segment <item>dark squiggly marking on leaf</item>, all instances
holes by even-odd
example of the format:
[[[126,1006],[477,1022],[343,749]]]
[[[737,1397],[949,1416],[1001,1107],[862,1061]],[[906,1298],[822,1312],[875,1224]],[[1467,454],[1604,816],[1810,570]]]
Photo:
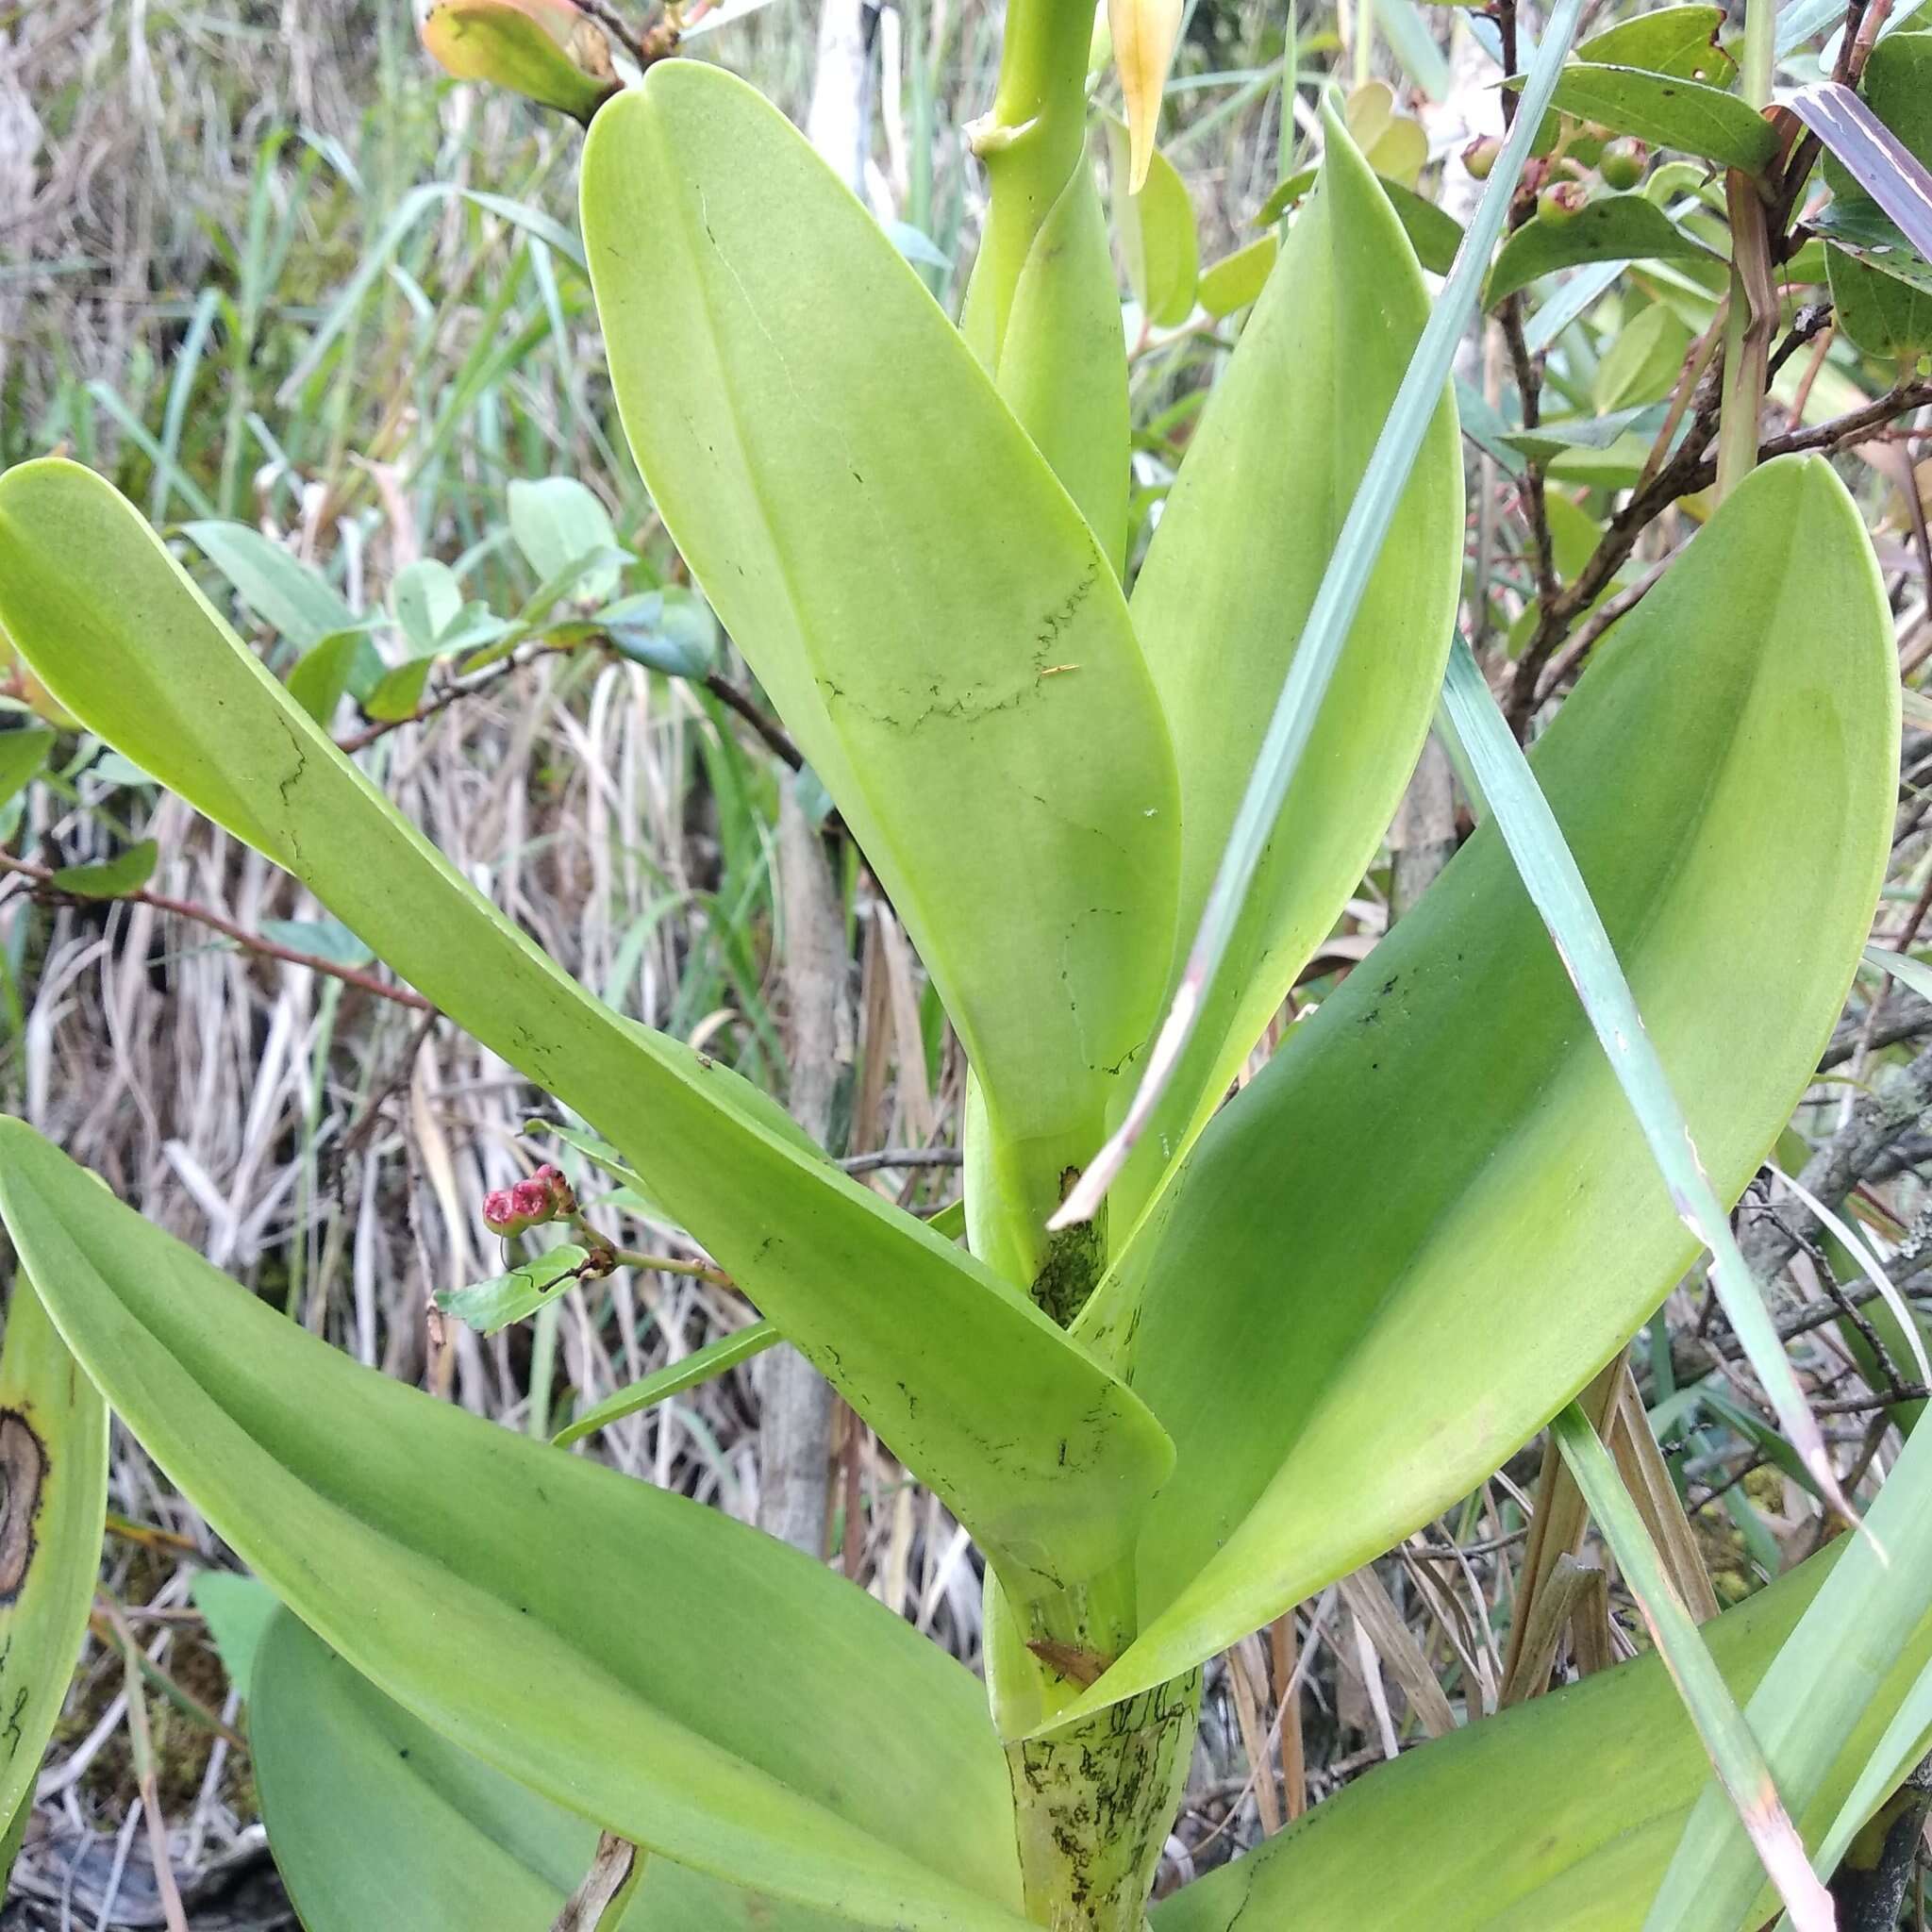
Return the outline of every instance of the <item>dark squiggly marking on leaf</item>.
[[[48,1462],[43,1441],[18,1409],[0,1410],[0,1607],[10,1606],[20,1597],[37,1547],[33,1527],[40,1509]]]

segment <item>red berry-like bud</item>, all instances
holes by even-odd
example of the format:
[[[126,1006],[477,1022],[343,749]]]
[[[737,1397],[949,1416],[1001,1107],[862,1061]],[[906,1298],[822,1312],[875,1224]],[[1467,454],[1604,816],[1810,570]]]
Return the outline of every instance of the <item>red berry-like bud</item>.
[[[492,1232],[506,1237],[522,1230],[512,1189],[498,1189],[490,1191],[485,1198],[482,1211],[485,1224]]]
[[[1576,219],[1588,205],[1589,197],[1587,189],[1577,181],[1561,180],[1546,188],[1539,198],[1537,219],[1553,226],[1566,225]]]
[[[551,1213],[556,1216],[566,1216],[575,1212],[577,1205],[572,1188],[560,1170],[554,1165],[545,1163],[538,1169],[533,1178],[544,1184],[547,1191]]]
[[[1486,180],[1492,171],[1503,145],[1501,140],[1493,136],[1482,136],[1471,142],[1463,152],[1462,158],[1465,169],[1474,179]]]
[[[550,1219],[551,1200],[549,1189],[542,1180],[535,1177],[516,1182],[509,1191],[516,1215],[526,1224],[531,1224]]]

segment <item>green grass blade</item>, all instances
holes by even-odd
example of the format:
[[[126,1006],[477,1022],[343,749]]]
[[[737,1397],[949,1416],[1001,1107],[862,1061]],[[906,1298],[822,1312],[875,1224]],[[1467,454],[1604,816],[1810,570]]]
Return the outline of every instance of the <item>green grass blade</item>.
[[[620,1391],[575,1419],[552,1439],[557,1446],[567,1446],[625,1418],[698,1386],[756,1357],[783,1339],[773,1324],[759,1320],[696,1351]]]
[[[115,423],[123,434],[149,459],[161,478],[197,517],[213,518],[218,514],[215,508],[192,478],[186,474],[115,391],[105,380],[95,379],[86,384],[86,391]]]
[[[1495,823],[1548,929],[1655,1158],[1679,1218],[1712,1256],[1712,1279],[1721,1303],[1785,1429],[1826,1497],[1850,1515],[1819,1429],[1758,1289],[1696,1150],[1668,1074],[1643,1024],[1621,965],[1557,821],[1466,644],[1456,641],[1444,686],[1445,704],[1490,802]],[[1765,494],[1739,491],[1736,525]]]
[[[1797,1180],[1772,1162],[1767,1162],[1767,1172],[1794,1195],[1844,1248],[1879,1294],[1896,1324],[1923,1385],[1932,1385],[1932,1359],[1928,1359],[1920,1327],[1904,1298],[1871,1246],[1852,1224]]]
[[[1868,963],[1900,981],[1922,997],[1932,1000],[1932,966],[1910,956],[1874,945],[1865,948],[1864,958]]]
[[[1551,1428],[1560,1453],[1638,1604],[1655,1643],[1713,1763],[1716,1774],[1792,1917],[1797,1932],[1829,1932],[1835,1922],[1829,1899],[1813,1874],[1757,1740],[1747,1724],[1691,1615],[1677,1593],[1607,1453],[1582,1410],[1572,1403],[1552,1421]],[[1755,1876],[1745,1887],[1745,1903],[1757,1887]]]
[[[1850,1540],[1826,1581],[1748,1703],[1745,1715],[1792,1809],[1802,1813],[1815,1799],[1854,1727],[1870,1709],[1932,1603],[1932,1430],[1913,1430],[1866,1517],[1870,1535]],[[1690,1817],[1648,1923],[1649,1932],[1723,1932],[1741,1922],[1756,1888],[1750,1848],[1717,1793],[1707,1791]],[[1849,1835],[1870,1815],[1923,1747],[1926,1687],[1922,1677],[1814,1860],[1820,1874],[1829,1872]]]
[[[1535,56],[1517,116],[1400,386],[1318,589],[1210,891],[1173,1003],[1144,1066],[1139,1090],[1118,1131],[1093,1159],[1051,1224],[1060,1226],[1092,1217],[1163,1092],[1224,961],[1249,891],[1315,728],[1324,699],[1451,374],[1453,360],[1477,307],[1488,264],[1582,12],[1582,0],[1558,0]]]
[[[159,445],[167,460],[165,465],[157,465],[152,489],[149,512],[151,521],[161,524],[166,518],[172,478],[180,474],[178,470],[182,435],[195,382],[221,300],[220,291],[206,287],[197,297],[187,330],[174,358],[174,368],[165,407]]]
[[[1924,1740],[1932,1729],[1932,1665],[1923,1670],[1866,1759],[1857,1782],[1820,1843],[1813,1867],[1822,1876],[1836,1870],[1856,1838],[1923,1755]]]

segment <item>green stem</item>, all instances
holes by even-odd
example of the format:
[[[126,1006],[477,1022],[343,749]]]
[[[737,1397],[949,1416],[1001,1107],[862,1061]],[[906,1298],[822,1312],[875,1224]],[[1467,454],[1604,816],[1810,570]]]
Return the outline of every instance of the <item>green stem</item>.
[[[1000,72],[991,113],[972,130],[973,144],[987,167],[991,194],[987,225],[968,302],[966,334],[985,366],[994,370],[1020,274],[1036,235],[1083,154],[1086,130],[1086,72],[1093,22],[1092,8],[1077,0],[1014,0],[1008,12]]]
[[[1747,0],[1744,41],[1740,67],[1740,82],[1744,99],[1760,113],[1773,100],[1776,12],[1775,0]]]
[[[1717,456],[1716,498],[1721,503],[1757,465],[1771,340],[1778,310],[1778,298],[1772,260],[1768,215],[1757,177],[1733,169],[1726,176],[1726,199],[1731,227],[1733,261],[1729,305],[1725,324],[1725,355]]]
[[[1008,1744],[1006,1752],[1014,1800],[1026,1916],[1055,1932],[1142,1932],[1148,1892],[1186,1778],[1197,1720],[1201,1677],[1198,1671],[1118,1704],[1069,1728]]]
[[[1718,451],[1717,499],[1721,502],[1756,465],[1771,330],[1776,315],[1776,291],[1772,273],[1766,210],[1756,178],[1734,169],[1727,177],[1727,204],[1732,225],[1733,260]],[[1776,0],[1747,0],[1744,44],[1740,75],[1744,99],[1759,112],[1770,105],[1774,84]]]

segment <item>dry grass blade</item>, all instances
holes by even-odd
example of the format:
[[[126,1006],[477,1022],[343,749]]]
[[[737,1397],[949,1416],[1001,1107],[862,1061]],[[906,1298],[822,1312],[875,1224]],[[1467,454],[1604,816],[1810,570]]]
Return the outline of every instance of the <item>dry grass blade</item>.
[[[1602,1597],[1606,1577],[1597,1566],[1584,1564],[1567,1552],[1559,1555],[1546,1581],[1528,1603],[1521,1623],[1522,1637],[1515,1649],[1515,1668],[1501,1690],[1500,1702],[1505,1707],[1544,1694],[1566,1629],[1574,1629]]]
[[[1932,174],[1851,89],[1836,81],[1824,81],[1794,91],[1785,105],[1834,153],[1858,183],[1894,223],[1919,255],[1932,259]]]
[[[1530,1646],[1531,1631],[1541,1627],[1540,1606],[1544,1593],[1554,1588],[1559,1568],[1567,1558],[1574,1563],[1588,1526],[1588,1510],[1553,1435],[1545,1441],[1528,1537],[1519,1575],[1499,1699],[1505,1706],[1540,1693],[1546,1685],[1549,1662],[1538,1673]],[[1599,1374],[1576,1399],[1576,1406],[1596,1428],[1602,1429],[1624,1361],[1621,1357]],[[1554,1659],[1554,1632],[1560,1628],[1560,1618],[1550,1618]]]
[[[1625,1489],[1636,1507],[1672,1584],[1696,1622],[1703,1624],[1718,1614],[1718,1602],[1679,1494],[1657,1441],[1626,1357],[1616,1379],[1603,1435]]]
[[[168,1932],[189,1932],[186,1913],[173,1868],[167,1824],[161,1809],[158,1769],[142,1681],[142,1653],[118,1607],[103,1598],[104,1607],[122,1652],[125,1675],[125,1706],[131,1751],[158,1889]]]
[[[614,1932],[642,1876],[646,1857],[637,1845],[608,1830],[602,1833],[591,1866],[555,1921],[550,1932]]]
[[[1397,1609],[1382,1581],[1372,1568],[1364,1568],[1341,1578],[1341,1597],[1404,1691],[1418,1721],[1432,1738],[1445,1736],[1457,1727],[1454,1710],[1403,1616]]]

